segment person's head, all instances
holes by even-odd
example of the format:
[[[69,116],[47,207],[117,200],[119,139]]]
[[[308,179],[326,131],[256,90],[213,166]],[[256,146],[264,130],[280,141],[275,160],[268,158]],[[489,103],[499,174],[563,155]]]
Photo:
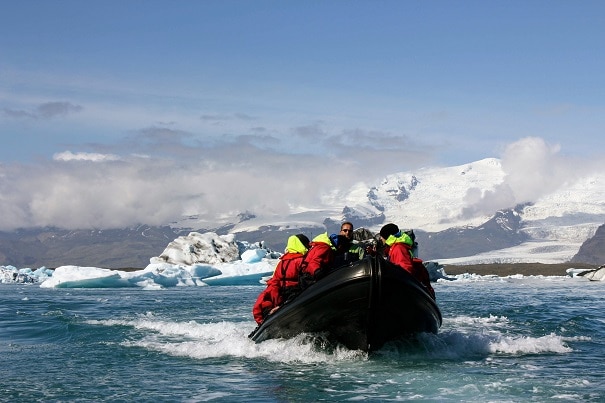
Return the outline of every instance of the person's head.
[[[341,235],[345,236],[348,240],[352,240],[353,238],[353,234],[354,228],[352,223],[347,221],[342,223],[341,226],[339,235]]]
[[[286,248],[286,252],[304,254],[308,251],[310,242],[308,238],[303,234],[299,234],[295,235],[289,236]]]
[[[310,243],[310,241],[308,237],[303,234],[297,234],[296,236],[301,242],[303,244],[305,248],[309,249]]]
[[[397,225],[393,223],[389,223],[389,224],[384,225],[381,229],[379,233],[382,240],[384,242],[392,235],[397,235],[395,234],[399,233],[399,229]]]

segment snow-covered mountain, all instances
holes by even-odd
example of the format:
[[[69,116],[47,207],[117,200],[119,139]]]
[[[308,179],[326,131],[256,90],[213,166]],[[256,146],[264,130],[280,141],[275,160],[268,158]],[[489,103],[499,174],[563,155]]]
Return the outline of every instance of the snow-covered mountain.
[[[570,261],[576,254],[583,243],[594,235],[598,227],[605,222],[605,175],[598,174],[569,181],[561,180],[561,184],[553,190],[551,185],[546,191],[525,192],[538,195],[534,200],[526,200],[521,203],[515,202],[515,183],[510,183],[499,159],[485,159],[464,165],[444,168],[427,168],[412,172],[395,173],[387,176],[377,184],[369,186],[360,183],[350,190],[336,192],[323,200],[327,203],[321,208],[300,210],[287,217],[268,217],[259,212],[249,212],[245,220],[230,226],[229,230],[244,237],[250,234],[257,237],[275,232],[287,231],[292,234],[298,229],[309,231],[336,231],[341,220],[349,220],[374,232],[387,222],[397,223],[400,227],[414,229],[420,240],[422,258],[437,259],[446,263],[531,262],[554,263]]]
[[[540,179],[528,182],[535,188],[528,190],[527,184],[507,173],[498,159],[486,159],[459,166],[421,169],[413,172],[392,173],[373,185],[360,183],[349,189],[337,189],[323,197],[320,204],[315,206],[293,206],[288,216],[271,216],[262,211],[245,211],[226,217],[217,217],[216,222],[200,221],[198,216],[191,215],[158,230],[125,229],[112,231],[84,231],[76,237],[73,231],[49,235],[47,228],[44,237],[28,232],[30,243],[25,249],[35,265],[35,247],[51,242],[54,257],[69,256],[69,250],[77,250],[84,261],[108,244],[124,246],[130,241],[136,242],[141,252],[141,264],[130,260],[124,265],[115,255],[116,249],[98,252],[105,260],[100,264],[89,260],[85,262],[63,261],[54,264],[85,264],[103,267],[146,266],[148,257],[157,255],[160,246],[189,231],[213,231],[219,234],[234,233],[239,240],[251,242],[263,241],[273,250],[281,250],[288,235],[300,232],[313,236],[325,231],[336,232],[344,219],[376,233],[384,223],[393,222],[406,229],[414,229],[420,245],[420,256],[426,260],[437,260],[441,263],[460,264],[499,262],[528,262],[557,263],[570,261],[578,252],[583,243],[594,236],[598,227],[605,223],[605,175],[598,173],[583,177],[564,178],[555,187],[551,184],[544,190],[539,190]],[[0,234],[0,256],[9,256],[8,248],[20,245],[18,241],[6,234]],[[144,250],[145,243],[153,244],[154,251]],[[524,200],[516,194],[532,195],[531,199]],[[61,249],[62,239],[70,249]],[[112,255],[111,266],[105,259]],[[8,260],[8,264],[24,265]],[[111,243],[106,239],[111,232]]]

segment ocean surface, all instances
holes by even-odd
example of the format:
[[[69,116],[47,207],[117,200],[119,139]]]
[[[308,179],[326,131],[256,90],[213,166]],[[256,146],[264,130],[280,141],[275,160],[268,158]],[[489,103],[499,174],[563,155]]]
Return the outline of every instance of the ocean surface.
[[[320,336],[304,335],[292,340],[271,340],[256,345],[246,337],[255,328],[250,309],[262,286],[228,286],[176,287],[158,290],[135,288],[92,289],[40,288],[39,284],[0,284],[0,400],[8,402],[52,401],[237,401],[248,402],[364,401],[416,400],[421,401],[590,401],[605,402],[605,283],[565,277],[475,278],[434,283],[444,322],[438,335],[423,334],[412,340],[392,342],[372,355],[327,344]]]

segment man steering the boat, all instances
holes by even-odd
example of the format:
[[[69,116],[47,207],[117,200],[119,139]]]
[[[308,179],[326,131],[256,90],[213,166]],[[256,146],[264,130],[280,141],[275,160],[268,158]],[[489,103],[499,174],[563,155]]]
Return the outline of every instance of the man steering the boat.
[[[341,224],[339,235],[346,237],[349,243],[348,250],[344,251],[343,258],[345,264],[348,263],[363,259],[364,255],[364,250],[354,238],[354,227],[352,223],[348,221],[346,221]]]

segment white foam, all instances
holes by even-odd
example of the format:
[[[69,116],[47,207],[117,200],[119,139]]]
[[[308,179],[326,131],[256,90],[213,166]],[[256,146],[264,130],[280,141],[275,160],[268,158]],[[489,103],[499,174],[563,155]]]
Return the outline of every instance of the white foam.
[[[247,337],[254,327],[254,322],[222,322],[202,323],[194,321],[182,322],[158,319],[149,314],[138,318],[132,319],[90,321],[86,323],[104,326],[127,326],[141,331],[141,338],[125,340],[121,344],[131,347],[139,347],[172,355],[203,359],[223,357],[227,356],[264,359],[271,361],[288,363],[295,362],[307,363],[367,360],[369,355],[360,351],[352,351],[340,346],[334,346],[320,336],[303,334],[287,340],[281,339],[268,340],[257,344]],[[390,356],[401,356],[418,355],[441,359],[474,359],[493,355],[564,354],[573,351],[566,344],[567,339],[553,333],[539,337],[512,334],[508,318],[499,316],[479,317],[460,316],[448,321],[446,329],[437,334],[421,334],[413,341],[397,341],[389,343],[376,354]]]
[[[266,341],[258,344],[246,337],[254,327],[253,322],[229,322],[199,323],[194,321],[182,322],[175,322],[156,319],[151,316],[146,316],[138,319],[89,321],[86,323],[105,326],[128,326],[145,331],[140,339],[124,341],[123,345],[131,347],[140,347],[177,356],[185,356],[198,359],[203,359],[230,356],[252,358],[263,358],[270,361],[285,362],[296,362],[309,363],[367,359],[367,354],[360,351],[353,351],[337,346],[333,348],[326,349],[320,337],[312,337],[302,334],[294,338],[286,340],[279,339]]]

